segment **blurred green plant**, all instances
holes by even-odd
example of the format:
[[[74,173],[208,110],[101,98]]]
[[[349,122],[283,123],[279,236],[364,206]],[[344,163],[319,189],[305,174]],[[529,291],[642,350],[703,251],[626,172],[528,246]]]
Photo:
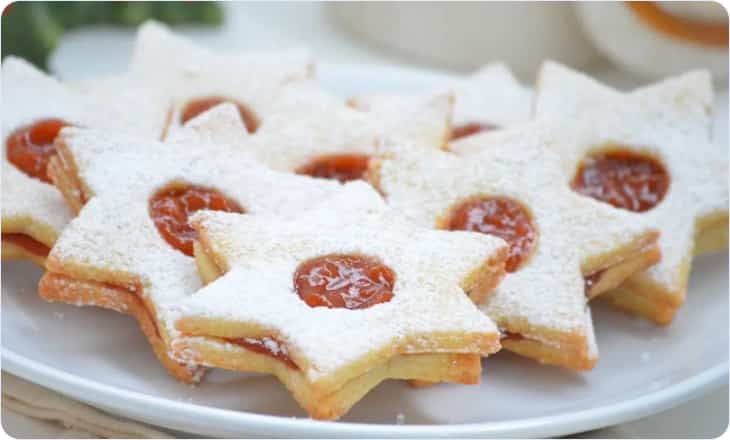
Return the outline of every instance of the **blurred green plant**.
[[[38,2],[33,1],[17,1],[6,6],[2,13],[2,58],[8,55],[15,55],[26,59],[46,71],[48,58],[65,31],[87,25],[97,25],[104,24],[131,27],[136,26],[151,18],[173,26],[183,24],[197,24],[209,26],[217,26],[223,22],[223,10],[217,2],[209,1],[162,1],[158,2],[136,1],[111,1],[107,2],[81,1]]]

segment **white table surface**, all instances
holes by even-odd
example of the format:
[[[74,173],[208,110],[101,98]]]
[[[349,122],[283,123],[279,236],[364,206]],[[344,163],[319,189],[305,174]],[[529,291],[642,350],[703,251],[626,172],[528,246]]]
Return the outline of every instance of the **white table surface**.
[[[222,28],[213,30],[186,29],[185,32],[196,37],[203,44],[230,49],[275,49],[307,46],[320,62],[367,64],[383,64],[434,67],[421,64],[407,57],[359,40],[337,24],[324,3],[226,3],[226,22]],[[581,437],[615,438],[630,437],[659,438],[666,437],[713,438],[723,433],[728,427],[728,385],[665,412],[633,422],[583,434]],[[101,74],[124,71],[132,46],[134,31],[100,28],[68,33],[50,61],[51,69],[64,80],[78,80]],[[3,428],[14,437],[47,437],[63,431],[56,431],[46,423],[3,412]],[[620,86],[637,85],[639,81],[616,71],[606,64],[600,64],[590,69],[601,79]],[[719,110],[715,112],[717,119],[728,121],[727,89],[718,91]],[[716,124],[717,141],[727,146],[727,123]],[[88,53],[94,53],[93,62],[89,61]]]

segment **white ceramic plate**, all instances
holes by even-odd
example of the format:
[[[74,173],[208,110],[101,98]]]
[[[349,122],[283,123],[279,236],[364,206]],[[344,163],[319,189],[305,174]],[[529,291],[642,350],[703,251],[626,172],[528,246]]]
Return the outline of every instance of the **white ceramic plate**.
[[[598,366],[589,373],[579,374],[537,364],[504,352],[486,359],[482,384],[475,386],[442,385],[415,390],[400,382],[390,381],[374,389],[339,422],[310,421],[273,377],[214,371],[198,387],[191,387],[174,382],[158,364],[133,319],[104,310],[45,303],[35,293],[40,271],[28,263],[7,263],[2,265],[2,367],[12,373],[117,414],[180,431],[216,436],[260,435],[265,436],[505,436],[530,437],[563,435],[624,422],[669,408],[728,380],[728,257],[726,253],[697,258],[693,271],[687,302],[672,325],[663,329],[599,305],[593,305],[601,356]],[[427,88],[447,77],[402,69],[337,68],[325,65],[319,71],[324,83],[343,94],[381,90],[413,90]]]

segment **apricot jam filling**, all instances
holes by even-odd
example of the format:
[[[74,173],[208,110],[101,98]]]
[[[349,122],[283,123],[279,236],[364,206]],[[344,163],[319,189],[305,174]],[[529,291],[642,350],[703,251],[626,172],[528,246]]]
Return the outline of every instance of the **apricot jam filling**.
[[[250,351],[272,357],[282,362],[288,367],[296,370],[300,369],[298,367],[288,355],[285,345],[273,338],[223,338],[228,342],[242,347]]]
[[[189,101],[182,110],[180,114],[180,123],[184,124],[190,120],[210,109],[222,103],[229,102],[235,105],[246,128],[249,133],[254,133],[258,127],[259,123],[257,117],[252,110],[242,104],[226,98],[214,96],[210,97],[201,98]]]
[[[501,335],[500,340],[503,341],[521,341],[527,338],[524,337],[524,336],[518,333],[514,333],[505,331],[501,331]]]
[[[301,167],[297,171],[298,174],[308,175],[313,177],[331,179],[335,179],[343,183],[355,180],[363,179],[368,169],[370,157],[368,155],[352,154],[342,154],[340,155],[329,155],[318,158]]]
[[[30,177],[36,178],[48,183],[52,183],[47,171],[48,160],[56,153],[54,141],[61,129],[69,124],[59,119],[45,119],[26,127],[21,128],[10,134],[6,142],[6,152],[8,161]]]
[[[25,234],[21,233],[1,233],[1,240],[10,243],[34,255],[42,257],[46,257],[50,251],[49,247]]]
[[[386,302],[393,298],[396,275],[394,271],[374,258],[366,256],[354,255],[328,255],[309,260],[301,264],[296,270],[294,276],[294,284],[295,290],[302,300],[311,307],[318,307],[356,309],[365,309],[377,304]]]
[[[505,240],[509,246],[509,254],[504,268],[509,272],[515,272],[531,253],[537,240],[537,231],[527,210],[518,202],[505,197],[482,197],[468,200],[455,207],[451,212],[445,229],[456,230],[474,231],[497,236]]]
[[[591,288],[599,282],[607,269],[602,269],[588,275],[584,275],[584,288],[586,293],[590,292]]]
[[[618,150],[588,156],[580,165],[571,183],[571,187],[579,193],[610,204],[618,208],[636,212],[644,212],[651,209],[662,201],[669,187],[670,180],[668,172],[658,160],[648,156],[624,150]]]
[[[189,256],[193,256],[193,244],[198,234],[188,223],[188,218],[194,213],[200,210],[210,210],[243,213],[243,209],[218,191],[195,186],[187,186],[181,187],[173,186],[158,191],[151,199],[149,203],[149,213],[160,234],[172,247]]]
[[[458,140],[459,139],[474,135],[479,133],[499,129],[496,125],[485,123],[472,122],[453,127],[451,130],[450,141]]]

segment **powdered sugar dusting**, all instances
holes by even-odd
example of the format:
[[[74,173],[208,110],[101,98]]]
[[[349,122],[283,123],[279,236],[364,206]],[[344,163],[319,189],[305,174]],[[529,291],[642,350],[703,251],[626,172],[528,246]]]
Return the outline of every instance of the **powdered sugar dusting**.
[[[148,213],[148,201],[157,190],[171,183],[190,184],[217,189],[240,205],[250,215],[296,215],[340,190],[341,184],[298,176],[277,173],[262,166],[241,149],[240,144],[206,143],[200,133],[207,133],[206,119],[202,116],[191,129],[189,139],[182,135],[167,143],[116,135],[96,130],[72,128],[62,130],[61,135],[79,169],[79,177],[94,195],[64,232],[50,254],[50,259],[60,264],[75,264],[104,273],[127,274],[141,283],[142,291],[154,308],[167,338],[177,334],[167,312],[168,306],[191,294],[201,287],[194,260],[172,248],[159,234]],[[231,137],[218,132],[215,139],[236,139],[236,134],[245,129],[230,107],[224,106],[210,111],[229,122],[207,120],[217,128],[231,127]],[[231,120],[237,121],[237,126],[230,124]]]
[[[639,127],[647,123],[649,127],[664,126],[666,136],[670,132],[692,134],[703,137],[709,136],[711,126],[709,120],[713,99],[712,82],[708,71],[698,70],[664,80],[628,93],[623,93],[602,84],[590,77],[553,61],[546,61],[541,68],[537,82],[535,106],[535,115],[539,118],[554,116],[570,120],[576,117],[586,117],[587,113],[600,112],[609,113],[621,118],[634,127]]]
[[[397,139],[413,145],[417,148],[438,149],[444,145],[448,132],[448,122],[451,110],[451,97],[447,94],[438,95],[425,100],[417,99],[403,101],[371,111],[360,111],[349,106],[341,99],[326,92],[313,82],[304,82],[289,85],[283,88],[271,104],[271,111],[251,140],[250,149],[258,159],[274,169],[292,172],[315,158],[330,154],[354,154],[381,155],[386,152],[381,149],[384,138]]]
[[[384,161],[379,171],[381,189],[386,193],[389,205],[423,226],[436,227],[438,219],[448,214],[451,207],[467,198],[484,195],[509,197],[521,202],[530,212],[538,231],[537,245],[534,252],[521,269],[508,275],[484,304],[483,310],[500,325],[513,320],[525,321],[531,326],[539,326],[558,331],[579,333],[590,339],[593,330],[585,318],[586,301],[580,263],[589,257],[614,251],[630,243],[650,230],[636,216],[576,195],[565,184],[558,156],[543,147],[543,128],[537,123],[520,127],[475,135],[461,141],[480,145],[483,150],[477,155],[463,156],[442,152],[426,152],[416,155],[404,150],[391,160]],[[533,333],[527,337],[540,337]]]
[[[11,56],[3,60],[2,68],[3,104],[12,111],[3,111],[2,120],[3,142],[14,131],[44,119],[60,119],[72,125],[110,129],[136,133],[142,136],[157,137],[163,128],[161,119],[155,126],[154,119],[147,119],[158,109],[149,101],[139,99],[141,92],[130,85],[113,95],[97,93],[97,89],[81,92],[70,89],[22,60]],[[2,153],[2,216],[4,220],[13,219],[44,227],[57,235],[71,218],[71,213],[57,189],[53,186],[24,174],[7,161],[6,153]],[[128,111],[133,106],[135,112]],[[132,123],[132,118],[140,118]],[[112,88],[106,87],[107,92]]]
[[[104,128],[114,131],[152,139],[160,139],[167,123],[167,114],[171,104],[171,99],[160,88],[155,86],[145,79],[125,73],[95,78],[70,85],[76,91],[83,96],[89,109],[103,109],[102,113],[95,113],[100,121],[84,126],[92,128]]]
[[[37,179],[33,179],[20,171],[8,162],[3,154],[2,169],[2,217],[4,222],[13,219],[20,220],[26,222],[42,224],[58,235],[71,218],[71,212],[56,188]]]
[[[2,62],[2,85],[4,106],[13,111],[3,111],[2,118],[3,147],[2,162],[2,217],[4,222],[10,219],[21,219],[25,221],[38,222],[58,233],[71,218],[71,214],[60,193],[51,185],[28,176],[9,163],[4,150],[7,137],[15,130],[28,125],[38,120],[53,117],[77,123],[85,122],[81,105],[76,97],[55,80],[45,75],[23,60],[10,56]]]
[[[507,66],[502,63],[492,63],[482,67],[462,82],[454,84],[455,98],[453,121],[456,126],[473,122],[493,124],[499,127],[506,127],[526,121],[530,118],[533,94],[531,90],[518,82],[512,74]]]
[[[294,220],[254,217],[207,211],[196,214],[192,222],[205,232],[212,253],[222,259],[229,271],[222,277],[180,303],[177,308],[181,317],[200,316],[250,323],[270,330],[292,350],[307,358],[309,369],[305,372],[311,381],[345,366],[367,354],[392,344],[414,339],[405,349],[423,353],[425,345],[430,352],[454,352],[479,353],[481,348],[465,344],[459,348],[446,348],[431,340],[430,335],[448,333],[496,336],[496,326],[477,309],[459,286],[463,279],[506,245],[501,239],[468,232],[451,233],[416,227],[402,220],[384,204],[376,192],[365,184],[357,182],[344,186],[341,194]],[[311,308],[293,291],[292,279],[297,267],[306,260],[329,254],[354,254],[375,257],[395,272],[394,296],[390,301],[359,310]]]
[[[538,117],[544,120],[555,119],[556,128],[551,133],[550,146],[561,154],[565,171],[564,179],[571,179],[580,161],[594,149],[615,145],[640,153],[649,154],[659,159],[667,169],[671,179],[669,188],[663,200],[652,209],[640,214],[644,222],[659,230],[662,260],[644,273],[635,276],[663,286],[668,294],[683,295],[687,285],[682,275],[683,268],[691,259],[697,219],[728,212],[728,167],[727,148],[719,148],[709,141],[711,122],[709,110],[712,101],[712,87],[708,73],[703,71],[692,72],[628,93],[622,93],[605,86],[579,73],[551,62],[545,66],[540,75],[540,86],[536,104]],[[553,117],[558,106],[561,110],[559,118]]]
[[[275,356],[280,355],[288,356],[288,351],[285,345],[282,345],[275,340],[269,337],[264,337],[259,339],[255,338],[243,338],[247,343],[254,344],[263,344],[267,351]]]
[[[358,96],[352,99],[353,104],[359,108],[370,110],[385,108],[395,106],[416,98],[422,99],[439,94],[453,93],[454,101],[452,122],[455,127],[471,123],[491,124],[500,127],[506,127],[529,120],[531,111],[532,99],[532,91],[517,81],[507,66],[502,63],[489,63],[467,77],[454,81],[433,91],[415,96],[386,94],[375,94],[363,96]]]
[[[188,121],[181,129],[176,131],[167,137],[167,141],[171,143],[179,142],[196,143],[201,143],[209,145],[221,144],[224,145],[241,145],[249,135],[237,109],[233,103],[222,103]]]
[[[182,37],[174,35],[163,25],[153,22],[149,22],[140,27],[131,62],[130,75],[163,90],[172,102],[168,134],[173,133],[181,128],[180,113],[189,100],[212,97],[226,98],[246,106],[261,120],[265,120],[269,112],[272,98],[284,83],[310,78],[312,71],[312,60],[305,50],[293,50],[277,52],[218,53],[197,45]]]

